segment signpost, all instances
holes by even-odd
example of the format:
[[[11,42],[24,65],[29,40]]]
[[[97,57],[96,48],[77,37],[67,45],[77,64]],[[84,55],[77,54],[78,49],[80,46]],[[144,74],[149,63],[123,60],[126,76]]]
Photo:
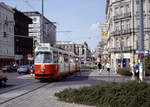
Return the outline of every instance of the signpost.
[[[135,54],[144,54],[142,55],[147,54],[149,55],[150,54],[150,50],[137,50],[136,49]]]
[[[144,50],[144,23],[143,19],[144,21],[143,10],[143,0],[139,0],[139,20],[140,18],[139,23],[140,26],[139,29],[138,44],[138,49],[140,50]],[[139,60],[140,61],[139,64],[139,72],[140,76],[139,74],[140,80],[141,83],[144,79],[144,73],[145,75],[144,66],[144,54],[141,54],[141,56]]]

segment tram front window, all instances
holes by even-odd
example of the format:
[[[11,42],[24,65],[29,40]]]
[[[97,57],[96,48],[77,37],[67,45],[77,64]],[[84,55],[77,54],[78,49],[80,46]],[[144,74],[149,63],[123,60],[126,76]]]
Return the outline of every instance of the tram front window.
[[[37,55],[35,59],[35,63],[52,63],[52,57],[51,53],[41,53],[37,54]]]

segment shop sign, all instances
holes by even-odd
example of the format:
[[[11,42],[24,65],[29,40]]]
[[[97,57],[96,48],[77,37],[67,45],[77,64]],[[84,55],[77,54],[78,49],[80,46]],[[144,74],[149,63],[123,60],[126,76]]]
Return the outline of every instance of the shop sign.
[[[125,53],[127,54],[123,54],[123,58],[130,59],[130,53]]]

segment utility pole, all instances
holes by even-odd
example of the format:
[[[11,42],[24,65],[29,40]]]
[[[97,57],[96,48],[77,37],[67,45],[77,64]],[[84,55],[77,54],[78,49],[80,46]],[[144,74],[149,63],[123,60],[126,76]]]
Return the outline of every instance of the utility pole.
[[[139,47],[138,45],[139,49],[139,50],[143,50],[144,52],[144,31],[143,16],[143,0],[139,0],[139,14],[140,18],[139,25],[140,25],[139,32],[139,38],[138,43]],[[140,62],[139,67],[139,76],[141,81],[143,81],[145,72],[144,71],[144,54],[141,54],[139,60],[140,61],[139,64]]]
[[[42,0],[42,12],[41,21],[42,21],[41,25],[41,29],[40,42],[43,43],[44,42],[43,38],[44,40],[44,0]]]
[[[135,48],[134,42],[135,44],[135,35],[134,31],[136,30],[134,30],[135,26],[134,23],[135,19],[134,21],[135,16],[134,18],[135,9],[134,11],[135,0],[132,0],[132,11],[133,23],[133,28],[132,32],[133,36],[133,45],[132,49],[133,53],[133,62],[131,63],[135,62],[135,51],[134,53],[135,49],[134,46]]]

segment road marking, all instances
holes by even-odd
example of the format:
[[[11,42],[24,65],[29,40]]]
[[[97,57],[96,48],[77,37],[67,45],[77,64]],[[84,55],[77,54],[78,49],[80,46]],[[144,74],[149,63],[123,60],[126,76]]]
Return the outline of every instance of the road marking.
[[[28,75],[25,75],[17,77],[19,79],[23,79],[30,78],[34,78],[34,74],[32,77],[29,73]]]

